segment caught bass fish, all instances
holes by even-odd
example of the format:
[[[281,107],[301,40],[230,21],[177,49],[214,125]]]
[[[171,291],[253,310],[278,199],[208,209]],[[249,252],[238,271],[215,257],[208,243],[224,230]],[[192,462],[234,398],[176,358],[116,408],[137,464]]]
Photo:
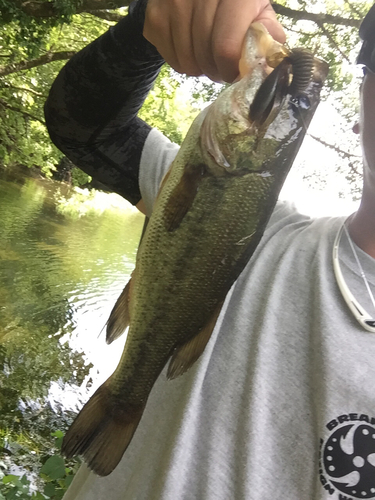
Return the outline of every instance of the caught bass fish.
[[[95,393],[81,411],[64,438],[62,451],[68,457],[81,453],[91,469],[99,475],[108,475],[117,465],[130,442],[141,418],[151,390],[157,378],[170,359],[167,378],[172,379],[184,373],[200,356],[209,340],[227,293],[251,257],[262,236],[284,181],[302,142],[307,127],[317,107],[321,88],[328,72],[328,66],[304,49],[290,50],[274,41],[262,25],[255,24],[248,30],[240,66],[242,78],[220,94],[217,100],[196,118],[162,185],[137,255],[136,266],[131,279],[115,305],[107,324],[107,341],[113,341],[130,324],[123,355],[114,373]]]

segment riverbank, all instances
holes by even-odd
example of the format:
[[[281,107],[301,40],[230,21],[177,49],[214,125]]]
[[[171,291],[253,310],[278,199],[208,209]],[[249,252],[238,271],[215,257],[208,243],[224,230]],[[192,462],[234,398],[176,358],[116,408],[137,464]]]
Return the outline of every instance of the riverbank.
[[[0,165],[0,178],[6,181],[22,185],[26,183],[27,179],[32,179],[37,183],[39,183],[47,189],[52,190],[58,213],[74,218],[77,218],[94,213],[100,214],[107,210],[116,210],[134,213],[138,212],[136,208],[119,195],[102,190],[99,186],[95,188],[91,183],[86,183],[80,186],[75,185],[65,180],[60,179],[56,180],[54,176],[50,177],[46,177],[39,168],[34,167],[30,168],[22,165],[7,167]]]

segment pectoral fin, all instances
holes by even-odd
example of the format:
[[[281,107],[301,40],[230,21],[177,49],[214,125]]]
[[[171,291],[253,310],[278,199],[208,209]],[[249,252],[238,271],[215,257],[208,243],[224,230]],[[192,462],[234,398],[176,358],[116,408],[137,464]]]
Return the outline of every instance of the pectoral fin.
[[[202,354],[210,338],[223,304],[222,301],[218,306],[207,325],[194,337],[189,341],[176,349],[169,363],[167,374],[167,378],[171,380],[185,373],[195,362]]]
[[[130,321],[129,308],[129,299],[131,284],[131,278],[123,290],[111,312],[109,318],[107,322],[106,335],[106,341],[108,345],[121,336],[129,325]]]
[[[192,205],[199,188],[199,184],[206,171],[205,165],[201,164],[199,165],[187,165],[181,178],[180,181],[173,190],[169,199],[165,207],[164,216],[165,225],[168,231],[172,232],[176,230]]]

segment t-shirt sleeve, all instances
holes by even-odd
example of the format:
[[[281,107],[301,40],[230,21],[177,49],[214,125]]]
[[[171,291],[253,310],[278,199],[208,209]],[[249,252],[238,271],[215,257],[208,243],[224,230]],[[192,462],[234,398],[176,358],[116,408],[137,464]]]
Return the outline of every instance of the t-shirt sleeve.
[[[151,215],[154,203],[158,193],[161,181],[171,165],[176,156],[179,149],[178,145],[172,142],[156,129],[152,129],[145,142],[141,157],[139,175],[139,184],[142,197],[146,207],[147,216]]]
[[[299,213],[294,203],[290,201],[286,200],[279,200],[277,203],[271,216],[263,236],[262,241],[264,243],[272,238],[281,230],[288,225],[292,231],[297,225],[304,224],[311,219],[308,215],[306,215]]]

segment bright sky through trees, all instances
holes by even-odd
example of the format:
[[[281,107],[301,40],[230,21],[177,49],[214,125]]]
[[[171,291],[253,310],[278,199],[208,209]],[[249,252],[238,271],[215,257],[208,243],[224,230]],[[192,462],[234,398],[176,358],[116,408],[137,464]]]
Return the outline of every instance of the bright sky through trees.
[[[38,168],[48,175],[61,160],[62,155],[51,143],[44,125],[43,106],[50,87],[60,68],[73,54],[103,32],[126,13],[126,9],[115,9],[129,4],[129,0],[95,0],[71,0],[18,2],[3,0],[0,19],[0,164],[7,167],[19,164]],[[338,210],[333,208],[334,189],[340,199],[349,200],[359,197],[361,164],[356,141],[350,131],[357,114],[359,74],[354,65],[359,48],[358,26],[372,3],[358,0],[279,0],[273,4],[286,31],[289,45],[307,47],[329,62],[331,68],[326,87],[322,94],[323,100],[328,98],[331,108],[322,103],[308,132],[319,140],[307,137],[290,175],[284,193],[296,200],[300,197],[304,202],[313,194],[318,196],[319,202],[312,203],[321,210],[323,192],[327,193],[328,204],[333,214]],[[184,95],[178,89],[183,77],[176,78],[165,69],[142,111],[142,117],[152,125],[157,127],[173,141],[180,143],[197,109],[196,96],[200,94],[199,102],[211,100],[215,93],[215,86],[207,82],[198,84],[195,95],[183,101]],[[307,194],[301,195],[307,185]],[[82,177],[83,184],[88,179]]]

